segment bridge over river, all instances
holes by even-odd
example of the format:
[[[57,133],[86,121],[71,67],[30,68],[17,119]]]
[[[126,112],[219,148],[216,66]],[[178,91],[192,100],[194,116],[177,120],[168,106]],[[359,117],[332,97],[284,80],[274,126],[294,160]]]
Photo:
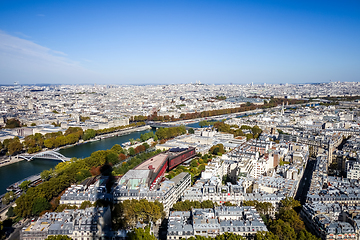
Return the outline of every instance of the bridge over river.
[[[70,161],[71,158],[68,158],[59,153],[55,151],[45,151],[36,154],[32,154],[18,155],[19,158],[22,158],[28,161],[30,161],[36,158],[39,159],[45,159],[62,161],[63,162]]]

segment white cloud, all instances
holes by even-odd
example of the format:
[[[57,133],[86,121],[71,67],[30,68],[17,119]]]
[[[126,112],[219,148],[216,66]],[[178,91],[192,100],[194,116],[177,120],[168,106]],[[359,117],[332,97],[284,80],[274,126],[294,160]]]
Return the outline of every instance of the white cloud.
[[[26,38],[31,38],[31,37],[21,32],[14,32],[15,34],[21,37]]]
[[[66,54],[62,52],[53,50],[35,43],[34,42],[10,35],[0,30],[0,83],[11,83],[18,80],[21,83],[75,83],[90,83],[96,80],[95,78],[100,76],[98,74],[81,66],[79,63],[68,58]]]

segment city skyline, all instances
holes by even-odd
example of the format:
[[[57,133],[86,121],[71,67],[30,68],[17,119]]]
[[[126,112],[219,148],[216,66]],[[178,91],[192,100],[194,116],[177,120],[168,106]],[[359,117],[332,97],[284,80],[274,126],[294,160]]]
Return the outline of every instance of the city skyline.
[[[200,81],[205,84],[288,83],[302,83],[338,81],[354,82],[359,80],[360,48],[358,42],[360,30],[360,3],[348,0],[346,4],[335,1],[299,1],[295,2],[275,1],[222,1],[142,2],[108,1],[104,3],[79,1],[51,1],[12,1],[0,3],[0,84],[13,84],[14,80],[22,84],[35,84],[40,83],[59,84],[174,84]]]

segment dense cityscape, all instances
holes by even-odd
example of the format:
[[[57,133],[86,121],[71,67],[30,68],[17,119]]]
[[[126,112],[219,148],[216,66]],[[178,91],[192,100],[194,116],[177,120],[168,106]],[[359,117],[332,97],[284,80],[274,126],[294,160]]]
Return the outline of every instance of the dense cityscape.
[[[1,208],[2,236],[13,239],[59,239],[141,239],[211,239],[278,239],[358,239],[359,235],[360,163],[359,156],[360,122],[359,115],[360,85],[356,82],[340,82],[317,84],[283,84],[209,85],[198,82],[193,84],[151,85],[146,86],[88,85],[12,85],[1,87],[1,168],[28,161],[61,161],[54,167],[12,183],[3,195]],[[82,158],[61,154],[63,149],[69,149],[127,136],[138,131],[142,134],[136,139],[129,138],[103,150],[95,151],[90,147],[88,157]]]
[[[75,0],[0,1],[0,240],[360,240],[360,0],[295,0],[291,1],[273,0],[187,0],[175,1],[107,0],[101,1]]]

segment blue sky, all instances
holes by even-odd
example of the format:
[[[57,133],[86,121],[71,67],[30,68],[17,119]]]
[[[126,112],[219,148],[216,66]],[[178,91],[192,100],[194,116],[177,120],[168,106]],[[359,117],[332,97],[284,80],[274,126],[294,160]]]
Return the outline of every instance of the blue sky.
[[[0,3],[0,84],[12,84],[15,80],[22,84],[43,83],[62,83],[81,84],[86,83],[109,84],[156,84],[185,83],[198,81],[218,84],[225,83],[244,84],[252,82],[257,83],[298,83],[360,80],[360,1],[304,1],[225,1],[168,0],[164,1],[91,1],[71,1],[3,0]]]

